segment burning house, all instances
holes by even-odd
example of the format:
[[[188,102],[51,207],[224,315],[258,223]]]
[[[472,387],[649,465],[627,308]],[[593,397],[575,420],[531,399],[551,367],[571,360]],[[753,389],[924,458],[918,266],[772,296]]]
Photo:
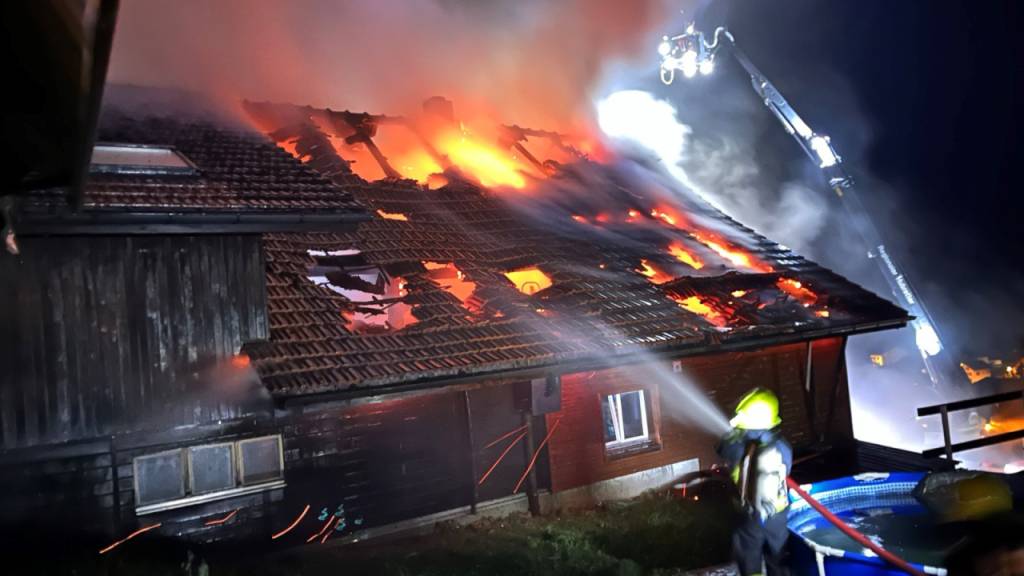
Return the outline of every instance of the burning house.
[[[717,406],[727,407],[753,386],[770,387],[781,397],[784,433],[798,448],[852,436],[843,351],[848,335],[905,325],[906,312],[728,218],[693,195],[668,196],[607,160],[587,142],[513,125],[477,133],[459,124],[450,103],[432,98],[419,119],[250,102],[238,116],[191,114],[167,105],[107,110],[101,123],[82,211],[67,209],[61,190],[41,191],[21,200],[16,225],[20,255],[0,258],[4,324],[15,328],[2,349],[5,371],[0,404],[0,475],[7,487],[2,521],[25,524],[69,520],[111,538],[141,529],[204,540],[248,537],[284,545],[370,535],[422,522],[493,509],[547,509],[631,496],[713,463],[714,434],[695,425],[702,417],[679,383],[695,381]]]

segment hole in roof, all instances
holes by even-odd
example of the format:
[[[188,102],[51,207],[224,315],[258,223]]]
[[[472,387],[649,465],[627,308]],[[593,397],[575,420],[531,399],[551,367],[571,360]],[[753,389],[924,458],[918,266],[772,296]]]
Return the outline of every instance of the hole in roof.
[[[94,173],[145,174],[167,174],[188,175],[197,174],[198,170],[182,153],[170,146],[155,146],[99,143],[93,147],[89,170]]]
[[[308,269],[308,280],[314,284],[329,289],[345,298],[350,304],[339,312],[346,322],[346,326],[350,331],[360,333],[387,332],[401,329],[417,322],[410,304],[405,301],[408,294],[403,278],[390,276],[377,265],[367,263],[358,250],[306,250],[316,263]]]
[[[452,262],[441,262],[425,261],[421,263],[426,269],[425,276],[444,290],[458,299],[466,310],[474,314],[479,314],[482,310],[482,302],[475,296],[476,284],[466,279],[464,273]]]
[[[399,173],[402,177],[429,184],[431,175],[443,172],[443,168],[425,147],[419,137],[404,124],[376,125],[371,133],[372,145],[362,140],[359,133],[345,122],[331,120],[320,115],[313,115],[312,119],[328,137],[336,152],[347,162],[354,173],[368,181],[382,180],[388,176],[382,161]],[[375,156],[372,146],[376,146],[381,156],[380,160]]]
[[[528,295],[532,295],[551,286],[553,281],[542,271],[536,267],[527,267],[503,273],[516,287],[521,292]]]
[[[312,160],[312,155],[300,153],[298,149],[299,141],[299,137],[275,142],[278,146],[303,163],[307,163]]]
[[[701,316],[707,321],[713,325],[719,327],[725,327],[727,324],[727,319],[714,306],[715,302],[714,299],[706,296],[692,295],[685,297],[672,297],[677,304],[688,311]]]

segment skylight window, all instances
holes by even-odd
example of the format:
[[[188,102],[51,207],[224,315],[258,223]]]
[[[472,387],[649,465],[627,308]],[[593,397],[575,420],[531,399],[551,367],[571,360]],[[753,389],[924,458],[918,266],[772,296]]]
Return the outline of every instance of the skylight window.
[[[165,175],[192,175],[198,173],[196,167],[180,152],[169,146],[157,146],[114,144],[97,144],[93,150],[90,167],[90,171],[94,173]]]

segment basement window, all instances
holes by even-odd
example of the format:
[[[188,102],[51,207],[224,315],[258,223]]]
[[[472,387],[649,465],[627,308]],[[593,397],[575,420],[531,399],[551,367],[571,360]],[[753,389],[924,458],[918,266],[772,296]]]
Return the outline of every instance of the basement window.
[[[607,395],[602,398],[602,406],[604,426],[604,436],[606,452],[613,454],[632,452],[637,449],[642,449],[652,445],[652,437],[646,395],[644,389]]]
[[[101,144],[94,146],[90,163],[90,173],[150,175],[198,175],[198,169],[182,153],[170,146],[133,145],[127,144]]]
[[[143,515],[283,487],[283,448],[280,434],[237,441],[192,446],[134,458],[134,472],[136,515]]]

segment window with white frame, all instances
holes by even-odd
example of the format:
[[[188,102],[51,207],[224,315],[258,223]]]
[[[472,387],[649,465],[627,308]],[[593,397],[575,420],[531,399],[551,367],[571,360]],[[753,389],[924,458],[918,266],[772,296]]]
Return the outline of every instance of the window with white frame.
[[[643,389],[604,396],[602,409],[604,421],[604,436],[606,448],[612,450],[646,444],[651,441],[646,394]]]
[[[236,441],[200,445],[140,456],[134,459],[135,498],[137,514],[142,514],[206,502],[278,486],[283,482],[283,455],[281,435],[274,435]]]

